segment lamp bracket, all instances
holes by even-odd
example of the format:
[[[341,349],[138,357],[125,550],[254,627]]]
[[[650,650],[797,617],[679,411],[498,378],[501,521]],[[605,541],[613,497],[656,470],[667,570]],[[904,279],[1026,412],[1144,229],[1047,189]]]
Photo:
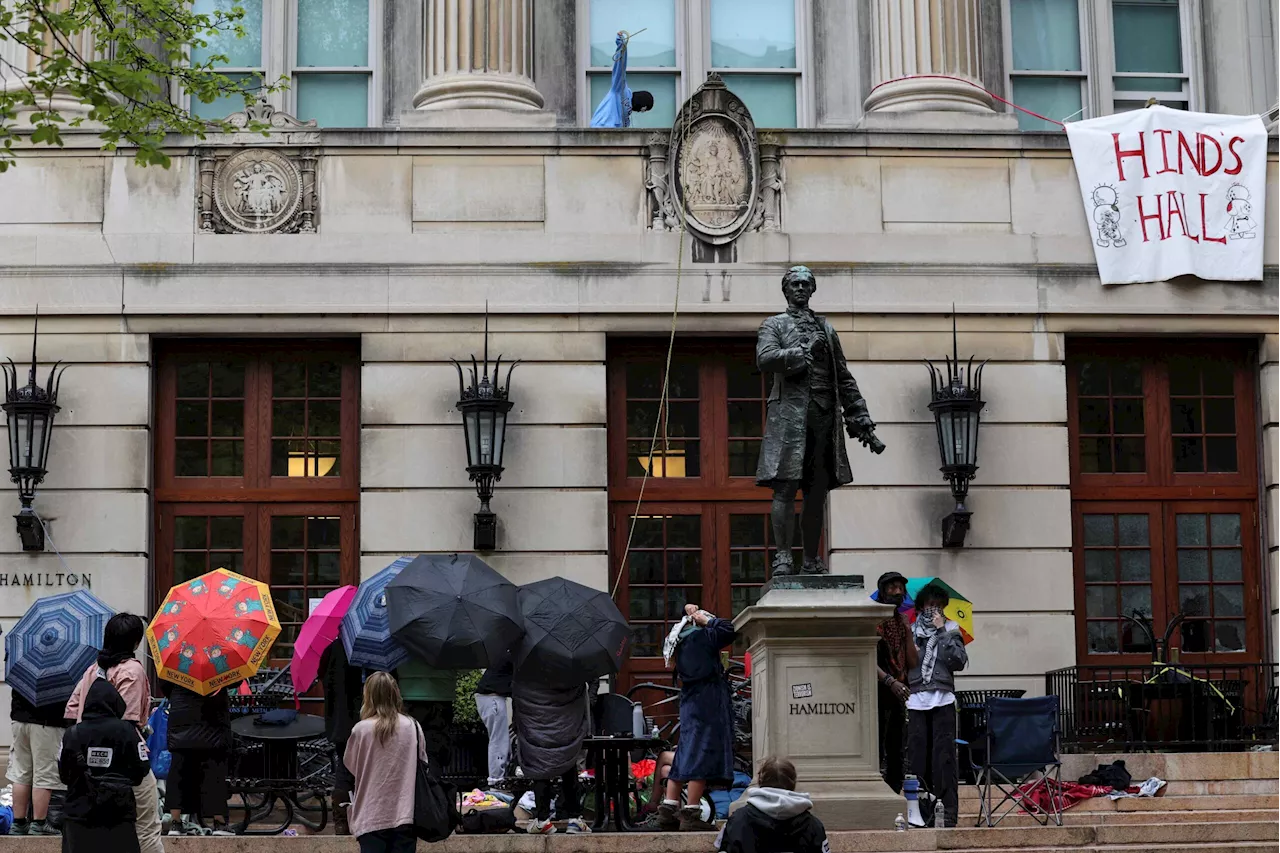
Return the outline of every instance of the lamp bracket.
[[[963,548],[966,535],[969,529],[972,512],[957,510],[942,519],[942,541],[943,547],[952,548]]]
[[[491,552],[496,550],[496,514],[490,511],[481,511],[474,514],[474,524],[473,549],[478,552]]]
[[[16,523],[16,528],[20,538],[24,552],[43,552],[45,548],[45,534],[43,525],[33,511],[28,507],[24,507],[20,513],[14,516]]]

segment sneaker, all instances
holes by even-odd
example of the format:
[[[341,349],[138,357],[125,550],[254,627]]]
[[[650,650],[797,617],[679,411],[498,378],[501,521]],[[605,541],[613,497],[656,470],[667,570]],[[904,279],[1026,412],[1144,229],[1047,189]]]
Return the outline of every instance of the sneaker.
[[[717,830],[714,823],[705,821],[701,819],[702,810],[701,805],[684,806],[679,810],[678,829],[682,832],[712,832]]]
[[[544,820],[540,821],[535,818],[528,821],[526,828],[526,833],[534,835],[548,835],[556,833],[556,829],[550,820]]]
[[[215,821],[210,832],[211,836],[225,837],[237,835],[226,824]]]
[[[680,830],[680,823],[676,806],[664,803],[659,805],[658,809],[646,817],[637,827],[640,831],[661,832],[671,832]]]
[[[19,821],[15,820],[10,830],[9,834],[12,836],[26,836],[29,834],[30,826],[30,821]]]
[[[592,834],[592,829],[582,818],[572,818],[567,821],[566,832],[569,834]]]
[[[58,829],[44,821],[33,821],[30,825],[28,835],[32,836],[53,837],[59,837],[63,834]]]

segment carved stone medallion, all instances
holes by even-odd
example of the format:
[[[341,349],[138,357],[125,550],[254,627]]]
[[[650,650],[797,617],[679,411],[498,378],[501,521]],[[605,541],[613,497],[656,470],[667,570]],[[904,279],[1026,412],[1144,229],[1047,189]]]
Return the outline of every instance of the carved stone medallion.
[[[303,200],[303,184],[301,172],[289,159],[274,150],[248,149],[237,152],[220,163],[213,181],[213,204],[219,216],[232,230],[244,233],[269,233],[292,229],[286,227],[299,211]]]
[[[760,162],[754,122],[742,101],[726,88],[718,74],[712,73],[704,84],[681,108],[671,131],[671,167],[669,178],[673,197],[685,208],[687,227],[708,244],[730,243],[753,222],[759,192]]]

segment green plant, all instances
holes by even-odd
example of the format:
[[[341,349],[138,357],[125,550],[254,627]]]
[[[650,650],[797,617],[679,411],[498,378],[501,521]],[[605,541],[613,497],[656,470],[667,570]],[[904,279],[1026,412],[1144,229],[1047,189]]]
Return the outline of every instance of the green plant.
[[[456,691],[454,703],[454,726],[460,729],[476,731],[483,730],[484,726],[479,716],[474,697],[475,691],[482,674],[482,670],[459,671],[456,683]]]

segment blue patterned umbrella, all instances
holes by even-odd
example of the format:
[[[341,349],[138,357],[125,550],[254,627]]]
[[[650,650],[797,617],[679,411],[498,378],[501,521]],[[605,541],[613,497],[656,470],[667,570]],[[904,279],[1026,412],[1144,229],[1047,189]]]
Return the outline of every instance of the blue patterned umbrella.
[[[355,598],[340,625],[340,636],[350,664],[357,667],[390,672],[408,660],[408,653],[391,635],[385,590],[387,586],[414,558],[402,557],[359,585]]]
[[[79,590],[38,599],[5,638],[5,681],[26,699],[37,706],[67,701],[86,669],[95,662],[102,644],[105,625],[114,612],[90,592]]]

